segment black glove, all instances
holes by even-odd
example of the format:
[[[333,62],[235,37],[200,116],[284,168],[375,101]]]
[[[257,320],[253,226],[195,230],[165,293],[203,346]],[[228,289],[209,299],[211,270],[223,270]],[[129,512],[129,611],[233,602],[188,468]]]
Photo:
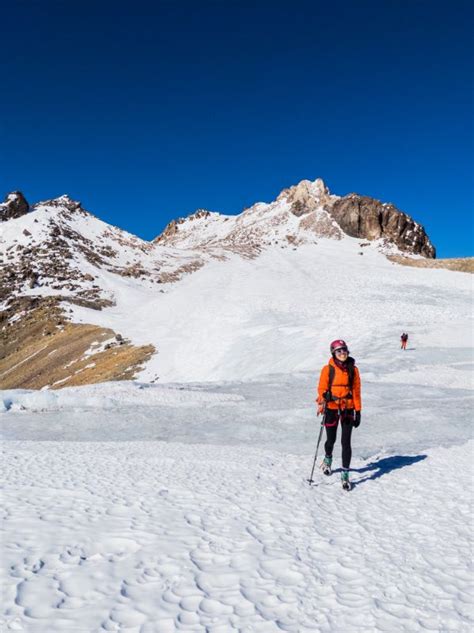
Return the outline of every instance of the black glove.
[[[361,420],[361,411],[356,411],[354,420],[353,425],[356,428],[358,428],[360,424]]]

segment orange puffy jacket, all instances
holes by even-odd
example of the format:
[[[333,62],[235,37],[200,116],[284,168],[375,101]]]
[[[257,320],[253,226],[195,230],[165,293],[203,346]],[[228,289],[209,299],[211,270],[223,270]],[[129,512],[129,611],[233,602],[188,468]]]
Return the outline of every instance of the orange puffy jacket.
[[[352,390],[352,397],[349,396],[349,375],[347,371],[341,370],[331,357],[328,364],[322,368],[319,381],[317,403],[321,404],[325,401],[323,395],[329,388],[329,365],[333,366],[335,371],[331,389],[332,396],[338,400],[328,402],[326,406],[330,409],[354,409],[360,412],[362,407],[361,398],[361,385],[360,376],[358,368],[354,365],[354,374]]]

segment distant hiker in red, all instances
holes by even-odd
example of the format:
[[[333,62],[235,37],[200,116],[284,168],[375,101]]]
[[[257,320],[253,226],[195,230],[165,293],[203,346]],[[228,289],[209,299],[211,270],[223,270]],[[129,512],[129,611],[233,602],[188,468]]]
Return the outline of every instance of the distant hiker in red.
[[[324,413],[324,425],[326,429],[325,457],[321,465],[324,474],[331,475],[332,471],[332,454],[337,435],[337,429],[339,422],[341,426],[342,461],[342,470],[341,477],[344,489],[350,489],[349,471],[352,454],[351,437],[353,427],[357,428],[361,421],[361,383],[358,369],[353,358],[349,356],[349,350],[344,340],[334,340],[330,346],[331,357],[327,365],[322,368],[319,381],[317,401],[318,405],[318,413]]]
[[[408,340],[408,334],[406,333],[402,333],[401,337],[401,349],[406,350],[406,348]]]

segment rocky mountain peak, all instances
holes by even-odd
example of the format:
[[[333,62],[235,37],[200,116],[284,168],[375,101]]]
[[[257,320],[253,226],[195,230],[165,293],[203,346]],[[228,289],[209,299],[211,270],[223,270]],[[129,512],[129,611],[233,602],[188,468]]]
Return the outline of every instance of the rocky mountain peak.
[[[330,194],[329,190],[322,179],[319,178],[314,181],[302,180],[298,184],[283,190],[277,198],[277,201],[286,200],[286,202],[291,204],[290,210],[295,216],[299,217],[329,203],[334,198]]]
[[[180,218],[169,223],[164,232],[155,239],[155,243],[182,248],[207,249],[217,247],[254,256],[267,246],[289,247],[293,248],[303,244],[314,244],[318,238],[344,239],[344,235],[370,241],[377,241],[383,250],[398,248],[401,252],[435,258],[435,249],[422,226],[390,203],[385,203],[370,197],[352,193],[342,197],[331,194],[323,179],[319,178],[313,181],[303,180],[295,185],[282,190],[276,199],[269,203],[258,202],[238,215],[226,216],[202,210],[185,218]]]
[[[65,194],[56,198],[49,200],[41,202],[35,205],[32,210],[45,207],[56,209],[62,212],[69,213],[79,212],[86,215],[92,215],[84,209],[80,201],[73,200],[71,197]]]
[[[0,204],[0,221],[3,222],[11,219],[18,218],[29,212],[29,205],[23,194],[19,191],[15,191],[8,194],[5,198],[4,202]]]
[[[60,196],[54,200],[59,207],[59,205],[64,206],[68,208],[77,208],[81,206],[81,202],[73,200],[69,195],[65,194],[61,196]]]

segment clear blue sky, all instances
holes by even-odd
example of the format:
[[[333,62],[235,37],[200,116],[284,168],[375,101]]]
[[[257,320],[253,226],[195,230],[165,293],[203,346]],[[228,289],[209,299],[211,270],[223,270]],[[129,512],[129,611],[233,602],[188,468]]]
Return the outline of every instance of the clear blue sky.
[[[272,201],[282,188],[302,180],[323,177],[332,192],[342,195],[353,191],[391,202],[423,224],[442,257],[474,255],[472,224],[473,198],[473,80],[473,4],[470,0],[430,1],[405,0],[304,1],[122,1],[12,0],[2,8],[1,181],[1,194],[19,188],[31,202],[68,193],[101,218],[149,240],[161,232],[168,221],[201,207],[232,214],[257,201]]]

